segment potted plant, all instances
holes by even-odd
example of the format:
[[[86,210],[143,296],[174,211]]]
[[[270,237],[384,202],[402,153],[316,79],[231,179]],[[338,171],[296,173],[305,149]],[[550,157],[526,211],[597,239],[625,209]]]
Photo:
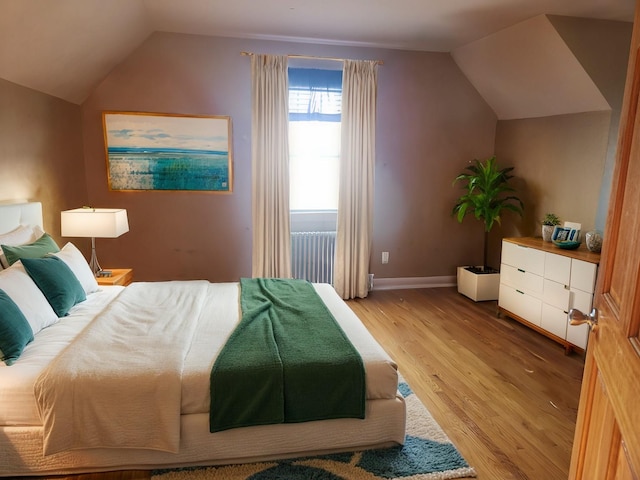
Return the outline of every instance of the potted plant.
[[[544,241],[551,241],[553,232],[555,226],[560,224],[560,220],[555,214],[551,213],[547,213],[542,221],[542,237]]]
[[[453,183],[462,182],[465,193],[459,197],[451,212],[460,223],[468,214],[472,215],[484,225],[483,266],[458,267],[458,291],[475,301],[494,300],[498,299],[499,281],[499,271],[488,266],[488,234],[496,223],[500,224],[502,211],[507,210],[522,216],[523,202],[512,193],[516,190],[510,186],[509,181],[513,177],[510,173],[514,167],[500,168],[495,161],[497,157],[493,156],[483,161],[476,160],[455,178]]]

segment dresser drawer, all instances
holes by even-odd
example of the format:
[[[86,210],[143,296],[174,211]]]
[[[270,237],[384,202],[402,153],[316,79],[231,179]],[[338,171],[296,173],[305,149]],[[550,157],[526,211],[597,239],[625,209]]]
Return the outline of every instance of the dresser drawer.
[[[507,285],[539,298],[543,292],[543,277],[503,263],[501,266],[500,278],[500,282]]]
[[[542,299],[544,303],[552,305],[557,308],[567,312],[569,308],[571,292],[565,285],[545,278],[544,281],[544,289]]]
[[[595,285],[597,270],[597,265],[592,263],[574,259],[571,264],[571,277],[570,284],[571,288],[579,289],[589,293],[593,293]]]
[[[556,254],[545,252],[545,256],[544,277],[567,286],[569,285],[571,277],[571,271],[572,259],[568,257]]]
[[[583,349],[586,349],[588,341],[589,329],[588,325],[584,324],[575,326],[569,324],[569,320],[566,318],[567,325],[566,336],[566,340],[572,344]]]
[[[501,262],[521,270],[541,276],[544,274],[545,253],[539,250],[522,246],[520,246],[510,242],[503,242],[502,247],[502,257]]]
[[[566,318],[567,327],[566,332],[566,340],[572,344],[584,349],[587,345],[589,331],[589,327],[586,324],[574,326],[569,324],[568,318]],[[576,308],[586,314],[587,314],[591,311],[593,302],[593,295],[584,291],[576,289],[571,289],[570,294],[570,308]]]
[[[548,304],[543,304],[542,309],[541,327],[553,334],[563,339],[566,339],[567,329],[567,312],[564,310]]]
[[[510,312],[535,325],[540,326],[541,318],[542,303],[540,299],[527,294],[505,284],[500,284],[499,299],[498,303],[500,307]]]
[[[571,289],[570,292],[571,301],[570,302],[570,308],[574,308],[578,309],[587,315],[591,311],[592,307],[593,300],[593,296],[589,293],[576,289]]]

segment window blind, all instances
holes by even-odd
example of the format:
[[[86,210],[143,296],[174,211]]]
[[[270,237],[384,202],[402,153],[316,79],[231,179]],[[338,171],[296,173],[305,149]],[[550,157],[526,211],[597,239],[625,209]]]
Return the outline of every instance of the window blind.
[[[314,121],[341,122],[342,74],[342,70],[331,70],[296,68],[289,68],[289,121]]]

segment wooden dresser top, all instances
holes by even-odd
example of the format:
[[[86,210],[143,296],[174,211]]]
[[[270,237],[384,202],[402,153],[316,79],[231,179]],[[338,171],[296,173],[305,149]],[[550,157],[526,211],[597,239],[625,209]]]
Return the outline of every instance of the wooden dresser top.
[[[600,264],[600,253],[589,252],[584,242],[575,250],[563,249],[555,245],[551,242],[544,241],[541,237],[510,237],[508,238],[503,238],[504,241],[510,242],[515,244],[565,256],[592,263]]]

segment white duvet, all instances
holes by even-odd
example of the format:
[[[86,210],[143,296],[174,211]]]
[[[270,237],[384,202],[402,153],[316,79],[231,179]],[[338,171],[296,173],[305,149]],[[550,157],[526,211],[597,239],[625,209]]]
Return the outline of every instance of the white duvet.
[[[67,347],[84,327],[109,303],[125,289],[120,286],[102,286],[100,290],[87,296],[87,300],[73,307],[68,316],[39,332],[31,343],[27,345],[19,359],[11,366],[7,366],[0,361],[0,426],[41,426],[41,422],[33,393],[33,386],[37,378],[43,370],[63,349]]]
[[[44,455],[80,448],[143,448],[176,453],[179,449],[180,431],[181,383],[183,364],[203,310],[209,283],[204,281],[179,282],[136,283],[125,289],[44,371],[35,383],[34,392],[44,427]]]
[[[45,365],[50,362],[46,355],[41,356],[44,363],[37,366],[38,351],[47,350],[46,342],[40,342],[42,331],[14,366],[0,369],[0,399],[9,393],[2,383],[6,371],[15,368],[10,393],[26,392],[41,373],[37,388],[47,442],[44,447],[47,453],[71,449],[84,449],[96,446],[120,448],[124,447],[173,451],[178,448],[180,440],[179,415],[206,413],[209,408],[209,375],[216,356],[239,320],[238,283],[212,284],[205,282],[162,282],[150,284],[135,283],[128,287],[109,304],[93,323],[109,318],[106,327],[91,326],[79,336],[90,338],[90,347],[74,341],[66,350],[73,354],[59,357],[50,365],[67,365],[66,381],[50,389],[47,378],[58,384],[57,373]],[[397,367],[344,302],[337,295],[330,285],[318,284],[316,289],[361,355],[365,364],[368,399],[395,399],[397,385]],[[66,323],[77,324],[79,329],[90,321],[77,318],[77,311],[83,308],[82,304],[50,329],[61,329]],[[95,388],[68,386],[76,385],[73,372],[87,369],[89,380]],[[0,424],[22,424],[15,410],[10,415],[3,406],[0,412]],[[207,291],[203,298],[188,306],[186,287]],[[145,296],[157,305],[149,310],[139,306],[139,295]],[[121,380],[128,377],[132,366],[137,366],[144,374],[133,374],[133,380]],[[51,399],[66,399],[62,407],[54,407]],[[19,371],[26,372],[23,386],[17,379]],[[36,404],[32,398],[23,403],[32,410]],[[168,366],[168,372],[160,373],[159,365]],[[97,370],[85,363],[95,359]],[[60,349],[70,342],[70,338],[61,342]],[[195,321],[183,323],[187,316]],[[148,313],[153,319],[152,323],[147,321]],[[27,412],[24,419],[34,417]],[[97,300],[91,296],[87,303]]]

